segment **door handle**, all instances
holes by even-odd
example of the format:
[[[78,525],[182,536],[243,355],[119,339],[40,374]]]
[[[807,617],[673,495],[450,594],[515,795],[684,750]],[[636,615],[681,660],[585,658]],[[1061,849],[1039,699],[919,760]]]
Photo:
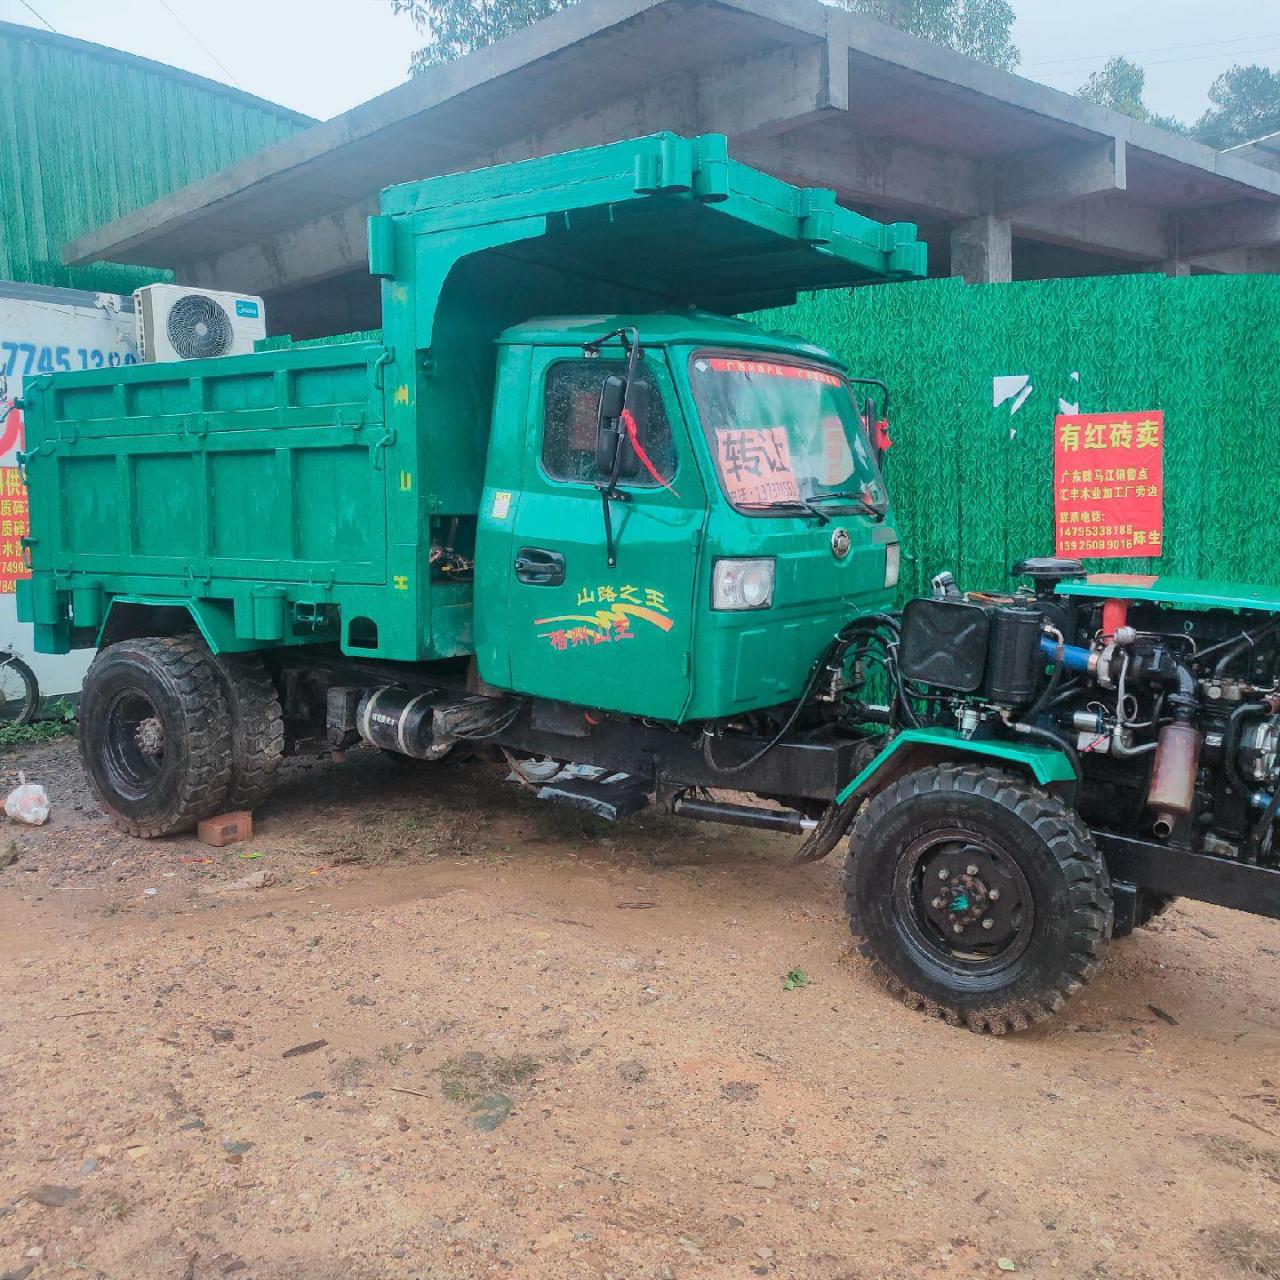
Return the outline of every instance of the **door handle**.
[[[559,586],[564,584],[566,576],[565,558],[562,554],[541,549],[525,547],[520,550],[514,563],[517,581],[528,585]]]

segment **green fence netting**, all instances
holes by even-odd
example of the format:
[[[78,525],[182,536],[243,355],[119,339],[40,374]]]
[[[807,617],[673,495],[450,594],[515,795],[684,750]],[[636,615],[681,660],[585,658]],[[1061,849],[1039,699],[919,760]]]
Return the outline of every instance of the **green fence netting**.
[[[1280,278],[1264,276],[1168,278],[1136,275],[982,286],[946,280],[805,296],[796,306],[758,316],[765,325],[817,340],[840,355],[856,374],[883,378],[892,388],[894,445],[886,465],[905,545],[904,591],[919,593],[938,569],[950,568],[966,588],[1006,586],[1014,560],[1053,552],[1053,424],[1062,402],[1084,412],[1165,411],[1165,552],[1160,559],[1089,560],[1090,570],[1160,573],[1280,585]],[[1032,389],[1015,412],[1013,400],[993,407],[993,380],[1026,375]]]

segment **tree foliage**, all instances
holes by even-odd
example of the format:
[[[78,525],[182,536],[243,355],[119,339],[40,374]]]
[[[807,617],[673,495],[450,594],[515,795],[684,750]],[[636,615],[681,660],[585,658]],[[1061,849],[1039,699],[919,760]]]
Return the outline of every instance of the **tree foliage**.
[[[410,16],[419,31],[428,37],[430,42],[411,56],[410,70],[414,74],[451,62],[476,50],[487,46],[539,20],[573,5],[577,0],[392,0],[393,12]]]
[[[841,7],[870,16],[889,25],[922,37],[1003,69],[1013,70],[1019,62],[1019,51],[1011,39],[1015,15],[1011,0],[837,0]]]
[[[1257,65],[1233,66],[1214,81],[1208,92],[1211,106],[1193,127],[1152,112],[1144,102],[1145,72],[1141,67],[1123,56],[1110,58],[1101,71],[1092,73],[1079,91],[1079,96],[1105,107],[1222,149],[1280,131],[1280,73]]]
[[[1110,58],[1101,70],[1092,72],[1078,92],[1078,96],[1098,105],[1144,121],[1150,119],[1150,113],[1143,101],[1146,75],[1142,67],[1122,56]]]
[[[1011,0],[835,0],[841,7],[869,16],[1004,69],[1016,67],[1019,55],[1011,36],[1015,16]],[[429,43],[412,55],[411,71],[415,74],[452,61],[515,32],[536,21],[571,6],[577,0],[392,0],[393,11],[408,15]]]
[[[1208,91],[1211,106],[1196,124],[1194,132],[1198,140],[1220,149],[1255,139],[1280,130],[1280,73],[1258,65],[1236,65],[1218,77]]]

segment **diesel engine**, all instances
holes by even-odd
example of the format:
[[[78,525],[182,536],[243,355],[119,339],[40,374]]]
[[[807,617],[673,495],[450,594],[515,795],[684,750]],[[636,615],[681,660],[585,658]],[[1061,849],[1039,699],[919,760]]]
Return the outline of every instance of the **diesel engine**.
[[[1078,809],[1092,828],[1249,863],[1277,864],[1272,832],[1280,803],[1280,616],[1240,600],[1154,590],[1156,579],[1116,576],[1086,579],[1080,563],[1043,558],[1015,565],[1015,573],[1033,584],[1010,595],[960,591],[949,573],[934,579],[933,597],[914,600],[903,611],[896,667],[906,715],[921,724],[953,726],[967,738],[1024,736],[1062,749],[1078,772]]]

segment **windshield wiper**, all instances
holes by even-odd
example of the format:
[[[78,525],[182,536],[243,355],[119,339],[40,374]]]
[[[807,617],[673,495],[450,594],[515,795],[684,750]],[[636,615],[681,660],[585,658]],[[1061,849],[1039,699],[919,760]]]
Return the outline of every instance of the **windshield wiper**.
[[[876,506],[862,495],[850,492],[834,492],[815,495],[815,501],[839,500],[856,502],[860,506],[864,513],[871,517],[878,523],[883,523],[887,517],[887,510]]]
[[[804,499],[800,498],[796,500],[784,500],[776,502],[741,502],[734,504],[741,510],[802,510],[815,517],[821,527],[832,522],[827,514]]]

